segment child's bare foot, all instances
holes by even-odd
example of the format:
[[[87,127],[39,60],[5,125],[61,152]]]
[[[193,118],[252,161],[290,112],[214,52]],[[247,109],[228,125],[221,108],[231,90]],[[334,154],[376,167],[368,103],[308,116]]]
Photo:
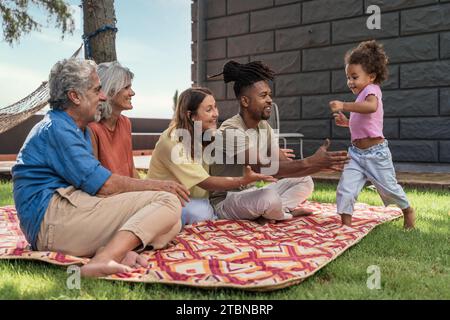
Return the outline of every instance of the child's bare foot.
[[[313,209],[305,208],[298,208],[291,211],[290,210],[290,214],[294,217],[302,216],[306,216],[311,215],[314,211]]]
[[[409,230],[414,229],[415,225],[415,221],[416,217],[415,216],[415,212],[413,208],[409,207],[407,208],[402,210],[404,217],[404,229]]]
[[[343,225],[351,227],[352,225],[352,215],[346,214],[341,214],[341,218],[342,224]]]

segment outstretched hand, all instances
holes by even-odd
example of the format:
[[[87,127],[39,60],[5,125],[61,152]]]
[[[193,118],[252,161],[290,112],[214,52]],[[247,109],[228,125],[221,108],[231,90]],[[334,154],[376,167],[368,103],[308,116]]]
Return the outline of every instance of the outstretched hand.
[[[333,152],[328,150],[331,143],[329,139],[326,139],[322,146],[316,151],[312,157],[311,161],[313,165],[321,169],[321,170],[325,170],[342,171],[344,167],[349,161],[349,157],[346,151],[337,151]]]
[[[278,180],[277,179],[271,176],[258,173],[254,172],[251,168],[250,166],[246,166],[244,172],[244,183],[247,184],[257,181],[271,182],[275,182]]]
[[[331,144],[331,141],[328,139],[326,139],[319,149],[321,149],[325,151],[327,151]]]

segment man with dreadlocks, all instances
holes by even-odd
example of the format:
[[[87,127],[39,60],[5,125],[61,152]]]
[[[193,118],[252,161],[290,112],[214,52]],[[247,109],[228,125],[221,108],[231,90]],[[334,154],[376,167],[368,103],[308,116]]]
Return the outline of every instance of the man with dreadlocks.
[[[328,139],[311,157],[299,160],[290,160],[278,147],[278,142],[273,130],[267,122],[271,114],[272,108],[272,92],[269,84],[274,78],[274,73],[269,67],[258,61],[245,64],[240,64],[234,61],[230,61],[224,65],[223,72],[215,77],[223,74],[225,84],[234,80],[234,91],[240,106],[240,113],[222,123],[215,138],[220,148],[223,144],[223,154],[227,159],[222,164],[217,162],[210,167],[211,174],[215,176],[242,176],[245,166],[250,165],[255,172],[263,171],[269,166],[278,168],[275,172],[264,171],[280,180],[262,188],[243,186],[240,189],[226,192],[212,192],[210,202],[214,205],[219,218],[237,220],[241,219],[252,220],[260,219],[283,220],[297,216],[311,214],[307,209],[299,207],[312,193],[314,186],[312,179],[309,175],[323,170],[334,170],[341,171],[343,167],[349,160],[346,152],[327,152],[330,143]],[[220,152],[216,145],[216,152]],[[270,160],[265,156],[269,154]]]

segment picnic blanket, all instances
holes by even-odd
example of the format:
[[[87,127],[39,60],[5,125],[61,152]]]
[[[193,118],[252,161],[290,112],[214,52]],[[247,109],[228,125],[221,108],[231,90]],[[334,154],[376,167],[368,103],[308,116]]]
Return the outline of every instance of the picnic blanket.
[[[376,207],[358,203],[355,208],[352,227],[342,226],[334,204],[307,202],[304,206],[314,209],[314,214],[306,217],[298,217],[291,220],[270,224],[260,225],[254,222],[222,220],[203,222],[188,226],[163,250],[146,251],[141,254],[148,260],[148,268],[139,268],[130,273],[116,274],[103,279],[136,282],[174,284],[209,288],[228,287],[261,291],[278,289],[299,283],[316,272],[335,259],[347,249],[357,243],[378,225],[399,218],[402,214],[400,209],[389,207]],[[0,259],[28,259],[44,261],[52,264],[64,266],[87,263],[89,259],[70,256],[55,252],[41,252],[31,251],[29,245],[20,229],[15,207],[0,207]]]

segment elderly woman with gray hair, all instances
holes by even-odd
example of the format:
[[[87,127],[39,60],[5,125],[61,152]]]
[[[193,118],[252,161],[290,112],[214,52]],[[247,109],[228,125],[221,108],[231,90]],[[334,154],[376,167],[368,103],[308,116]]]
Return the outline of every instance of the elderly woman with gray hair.
[[[127,117],[121,114],[122,112],[133,108],[131,100],[135,93],[131,87],[134,75],[129,69],[124,67],[118,62],[107,62],[98,65],[98,74],[101,82],[102,88],[106,95],[107,100],[102,103],[100,116],[97,123],[94,122],[88,125],[91,131],[91,140],[94,154],[104,167],[119,175],[140,178],[134,166],[132,151],[131,122]]]

